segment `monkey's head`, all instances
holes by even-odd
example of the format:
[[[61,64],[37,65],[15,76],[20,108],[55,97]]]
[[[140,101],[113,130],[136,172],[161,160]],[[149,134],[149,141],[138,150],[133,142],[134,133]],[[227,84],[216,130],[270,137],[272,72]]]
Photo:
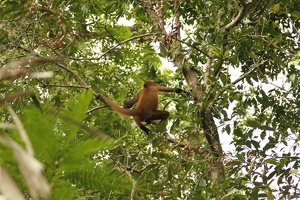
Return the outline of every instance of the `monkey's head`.
[[[145,88],[146,88],[150,86],[154,85],[154,80],[147,80],[146,82],[145,80],[144,87]]]

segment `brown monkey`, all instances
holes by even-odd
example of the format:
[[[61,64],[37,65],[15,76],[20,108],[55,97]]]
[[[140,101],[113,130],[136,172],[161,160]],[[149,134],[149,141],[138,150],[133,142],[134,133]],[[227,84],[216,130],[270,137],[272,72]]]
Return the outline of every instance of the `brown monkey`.
[[[181,89],[175,88],[166,87],[155,85],[153,80],[147,80],[144,84],[143,88],[135,97],[130,100],[124,101],[124,108],[120,107],[114,102],[108,98],[100,94],[99,96],[102,98],[105,103],[109,105],[112,109],[121,114],[133,117],[136,123],[142,130],[148,134],[150,130],[143,125],[142,122],[146,122],[148,124],[155,120],[166,120],[169,116],[169,112],[160,110],[158,110],[158,92],[172,92],[181,93],[182,91]],[[136,102],[137,104],[136,109],[126,109],[132,107]]]

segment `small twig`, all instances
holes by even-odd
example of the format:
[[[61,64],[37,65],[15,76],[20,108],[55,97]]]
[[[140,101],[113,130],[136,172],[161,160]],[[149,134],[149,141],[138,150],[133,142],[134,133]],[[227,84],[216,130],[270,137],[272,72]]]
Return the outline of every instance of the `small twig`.
[[[148,165],[146,165],[146,166],[140,169],[137,169],[129,167],[125,167],[125,170],[128,171],[137,173],[141,173],[145,171],[148,167]]]
[[[68,116],[61,114],[59,114],[60,118],[61,118],[66,121],[70,122],[75,125],[79,127],[84,130],[85,130],[90,133],[94,136],[104,140],[107,141],[109,141],[111,138],[105,133],[101,131],[93,129],[82,123]]]
[[[111,37],[116,41],[119,43],[119,40],[108,30],[107,25],[107,20],[108,22],[107,18],[108,14],[110,11],[110,9],[107,9],[105,15],[105,19],[104,28],[105,30],[110,36]]]
[[[236,84],[242,80],[247,76],[249,75],[254,71],[260,66],[266,62],[267,61],[263,61],[259,63],[254,66],[247,72],[242,75],[230,84],[233,85],[235,85]]]
[[[188,145],[181,142],[179,142],[174,139],[166,132],[164,132],[165,139],[170,142],[174,144],[179,147],[184,148]],[[196,153],[200,155],[202,155],[206,156],[208,153],[204,151],[199,150],[199,148],[194,148],[196,147],[189,146],[189,149],[194,151]]]
[[[186,45],[195,49],[204,55],[209,58],[210,58],[212,57],[205,52],[199,48],[194,44],[190,44],[186,42],[175,37],[171,37],[174,39]]]
[[[79,86],[69,85],[65,85],[51,84],[43,84],[43,87],[63,87],[74,88],[78,88],[89,89],[89,87],[83,86]]]
[[[226,85],[222,88],[221,89],[218,93],[216,96],[215,94],[214,101],[211,102],[208,107],[210,107],[219,97],[220,96],[230,87],[236,84],[242,80],[247,76],[249,75],[265,62],[266,61],[262,61],[262,62],[257,64],[253,67],[247,72],[242,75],[234,81],[231,83]]]
[[[75,78],[76,79],[84,86],[82,87],[89,88],[91,87],[74,71],[70,69],[64,65],[59,63],[56,63],[57,66],[71,73]]]
[[[103,106],[98,106],[94,108],[87,111],[86,114],[89,114],[99,109],[105,108],[109,106],[107,105],[101,105]]]
[[[120,42],[106,51],[100,56],[96,58],[71,58],[69,59],[76,60],[99,60],[107,54],[109,53],[118,47],[130,41],[141,38],[153,35],[156,35],[160,33],[146,33],[148,34],[144,34],[136,36],[130,38]]]

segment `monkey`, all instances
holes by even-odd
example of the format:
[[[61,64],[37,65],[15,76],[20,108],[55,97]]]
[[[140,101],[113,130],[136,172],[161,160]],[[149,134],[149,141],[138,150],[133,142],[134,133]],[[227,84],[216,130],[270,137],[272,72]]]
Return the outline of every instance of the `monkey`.
[[[150,131],[150,130],[144,126],[142,122],[146,122],[148,124],[153,123],[156,119],[161,121],[166,120],[169,116],[169,112],[161,110],[158,110],[158,92],[173,92],[180,93],[184,90],[177,88],[173,88],[155,85],[153,80],[147,80],[144,84],[143,89],[139,92],[138,92],[136,96],[129,100],[125,100],[124,103],[123,108],[118,105],[113,101],[107,97],[103,95],[99,94],[98,99],[99,97],[115,111],[120,114],[130,116],[132,116],[134,120],[141,130],[143,130],[148,136]],[[137,103],[136,109],[130,109],[135,103]]]

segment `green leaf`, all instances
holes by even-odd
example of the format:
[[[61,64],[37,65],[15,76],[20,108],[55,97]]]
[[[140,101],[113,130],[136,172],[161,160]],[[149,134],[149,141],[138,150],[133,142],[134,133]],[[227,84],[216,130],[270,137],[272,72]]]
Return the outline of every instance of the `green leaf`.
[[[67,179],[57,179],[57,177],[54,177],[53,181],[51,181],[56,183],[52,185],[51,192],[51,198],[48,199],[52,199],[60,200],[67,199],[78,199],[82,198],[83,194],[82,193],[83,191],[78,190],[78,188],[71,185],[69,180]]]
[[[265,94],[264,90],[261,90],[261,92],[263,99],[264,103],[268,103],[269,102],[269,98],[267,94],[266,96],[266,92]]]
[[[277,171],[276,170],[272,172],[268,175],[267,179],[270,180],[277,174]]]
[[[66,177],[70,179],[73,183],[81,185],[88,189],[95,189],[99,190],[100,189],[104,191],[110,191],[111,189],[115,190],[119,190],[121,189],[128,192],[129,194],[132,189],[132,184],[130,180],[123,174],[117,171],[112,169],[112,166],[107,165],[106,163],[102,163],[101,166],[95,167],[94,168],[94,169],[89,168],[77,170],[71,173],[66,173]],[[135,188],[139,191],[145,191],[140,184]]]
[[[233,133],[234,135],[239,137],[244,138],[244,136],[243,131],[239,128],[235,128],[237,129],[234,129]]]
[[[245,142],[245,144],[248,148],[252,148],[252,142],[248,140]]]
[[[59,153],[61,140],[60,141],[60,137],[57,133],[57,120],[51,114],[43,113],[39,110],[35,108],[31,108],[23,111],[25,113],[21,116],[21,120],[23,123],[26,131],[29,136],[34,148],[34,151],[38,153],[38,155],[42,157],[44,161],[51,166],[55,164],[56,158]]]
[[[282,167],[287,164],[289,160],[287,158],[284,158],[280,159],[279,163],[280,167]]]
[[[273,12],[278,13],[280,9],[280,4],[275,4],[271,9]]]
[[[290,81],[293,83],[295,83],[296,78],[296,74],[291,74],[289,77]]]
[[[168,56],[168,51],[164,45],[164,44],[160,42],[160,56],[164,58],[167,58]]]
[[[283,66],[286,64],[282,61],[281,56],[280,58],[277,54],[270,52],[269,54],[273,60],[277,63],[282,66]]]
[[[261,127],[260,123],[257,121],[253,119],[249,119],[246,121],[246,125],[251,126],[249,127],[257,128]]]
[[[168,123],[167,120],[163,120],[165,121],[161,121],[157,127],[157,130],[158,132],[162,132],[166,131],[166,127]]]
[[[81,166],[81,165],[84,160],[83,158],[90,155],[98,150],[104,149],[104,148],[108,146],[109,144],[108,142],[102,141],[97,138],[93,138],[85,141],[75,141],[77,142],[71,144],[68,148],[64,150],[64,161],[62,165],[62,168],[66,170],[74,169]]]
[[[60,111],[61,117],[64,121],[61,128],[62,128],[69,139],[71,139],[75,136],[78,131],[80,127],[79,124],[82,123],[82,122],[85,117],[86,112],[88,109],[90,102],[92,98],[92,92],[90,91],[84,91],[82,94],[75,96],[68,101],[65,105],[65,110],[64,108],[61,112]]]
[[[0,4],[2,7],[3,5],[5,9],[1,9],[0,14],[1,14],[3,18],[4,16],[5,18],[9,17],[9,19],[13,19],[19,17],[23,15],[25,11],[23,7],[21,4],[15,1],[5,1],[2,3],[1,1]]]
[[[228,135],[230,135],[231,131],[231,129],[230,125],[227,125],[225,129]]]
[[[258,142],[254,140],[251,140],[252,145],[256,148],[254,149],[257,149],[258,150],[260,146]]]
[[[267,163],[275,165],[278,165],[278,162],[274,159],[268,159],[263,162]]]
[[[294,11],[293,13],[292,11],[292,16],[298,19],[300,18],[300,11]]]
[[[259,128],[262,130],[268,131],[272,131],[275,129],[269,126],[264,125]]]
[[[42,110],[42,108],[39,101],[36,96],[37,95],[32,94],[31,97],[33,101],[35,106],[39,109]]]

